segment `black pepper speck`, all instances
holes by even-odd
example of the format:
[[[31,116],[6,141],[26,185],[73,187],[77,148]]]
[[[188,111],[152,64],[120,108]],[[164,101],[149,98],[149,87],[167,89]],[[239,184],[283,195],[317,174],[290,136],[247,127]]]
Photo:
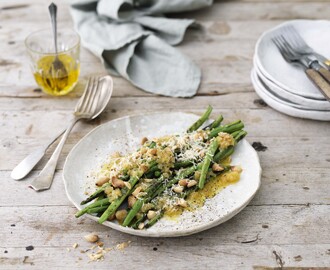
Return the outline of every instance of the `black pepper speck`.
[[[31,251],[35,249],[34,248],[31,244],[30,246],[27,246],[26,249],[27,251]]]
[[[268,148],[268,147],[264,145],[260,142],[253,142],[252,146],[255,150],[259,152],[261,151],[263,152],[267,150]]]
[[[262,107],[267,107],[267,104],[261,99],[257,99],[252,102],[256,105],[258,105]]]

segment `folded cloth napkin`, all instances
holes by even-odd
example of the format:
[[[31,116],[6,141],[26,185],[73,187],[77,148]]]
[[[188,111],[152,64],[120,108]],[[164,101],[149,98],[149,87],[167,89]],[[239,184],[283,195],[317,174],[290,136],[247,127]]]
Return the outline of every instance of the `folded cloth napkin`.
[[[195,10],[211,5],[214,0],[73,0],[71,7],[71,12],[75,26],[82,39],[82,44],[96,55],[101,58],[109,72],[115,75],[120,75],[136,86],[146,91],[166,96],[183,97],[193,96],[197,91],[200,83],[201,71],[193,62],[180,52],[171,46],[181,42],[187,28],[193,24],[195,20],[166,18],[163,14]]]

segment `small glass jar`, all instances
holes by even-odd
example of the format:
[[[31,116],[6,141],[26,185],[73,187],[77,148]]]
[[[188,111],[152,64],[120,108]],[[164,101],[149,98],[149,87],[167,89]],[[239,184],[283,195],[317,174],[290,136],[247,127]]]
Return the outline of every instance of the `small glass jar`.
[[[58,54],[55,53],[54,41],[51,29],[45,29],[32,33],[26,38],[25,43],[30,59],[31,68],[36,82],[45,93],[55,96],[61,96],[66,94],[73,90],[78,81],[80,70],[80,37],[74,30],[68,29],[59,29],[57,33],[57,40]]]

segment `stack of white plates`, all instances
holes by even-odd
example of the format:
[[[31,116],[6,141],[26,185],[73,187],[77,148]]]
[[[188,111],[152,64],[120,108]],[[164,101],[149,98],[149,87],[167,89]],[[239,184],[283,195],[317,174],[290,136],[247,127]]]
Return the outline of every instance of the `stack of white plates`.
[[[295,20],[284,23],[264,33],[259,39],[256,45],[254,59],[254,67],[251,73],[251,79],[254,87],[258,95],[271,107],[283,113],[296,117],[326,121],[330,121],[330,104],[313,83],[309,80],[301,66],[291,64],[285,61],[271,39],[281,28],[289,24],[294,26],[305,41],[316,51],[326,57],[330,59],[330,21]]]

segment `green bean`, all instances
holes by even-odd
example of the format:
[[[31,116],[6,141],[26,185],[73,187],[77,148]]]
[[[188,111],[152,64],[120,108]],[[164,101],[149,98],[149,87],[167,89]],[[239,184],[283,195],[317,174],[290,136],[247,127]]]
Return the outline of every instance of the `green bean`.
[[[77,218],[81,216],[86,213],[87,213],[88,210],[92,208],[102,206],[109,203],[109,199],[107,198],[104,199],[95,201],[95,202],[89,205],[83,209],[77,212],[75,215]]]
[[[160,211],[160,213],[159,213],[154,217],[148,221],[145,225],[145,228],[148,228],[152,226],[164,215],[164,211]]]
[[[217,128],[219,125],[220,127],[220,125],[223,120],[223,116],[221,115],[220,114],[216,120],[215,120],[210,124],[203,128],[203,130],[212,129]]]
[[[205,182],[208,170],[208,169],[213,158],[214,154],[218,148],[218,142],[215,138],[211,143],[207,152],[202,166],[200,178],[198,184],[198,186],[201,190],[204,186]]]
[[[194,123],[188,128],[187,132],[189,133],[194,131],[198,129],[209,117],[211,113],[213,108],[209,105],[207,109],[201,117]]]
[[[111,184],[107,184],[105,185],[104,185],[98,189],[91,195],[80,203],[80,205],[83,205],[93,200],[101,195],[104,191],[106,187],[107,186]]]
[[[236,121],[231,123],[223,126],[220,126],[212,130],[211,131],[208,137],[208,139],[210,139],[217,136],[220,132],[232,133],[236,131],[241,130],[243,127],[244,129],[244,124],[239,120]]]
[[[109,206],[102,215],[98,221],[101,224],[108,219],[111,215],[115,213],[115,212],[118,208],[123,202],[126,198],[133,190],[133,188],[138,181],[139,181],[139,177],[131,177],[129,184],[131,185],[131,189],[129,189],[126,187],[121,189],[122,193],[122,195],[117,199],[111,202],[111,203]]]

